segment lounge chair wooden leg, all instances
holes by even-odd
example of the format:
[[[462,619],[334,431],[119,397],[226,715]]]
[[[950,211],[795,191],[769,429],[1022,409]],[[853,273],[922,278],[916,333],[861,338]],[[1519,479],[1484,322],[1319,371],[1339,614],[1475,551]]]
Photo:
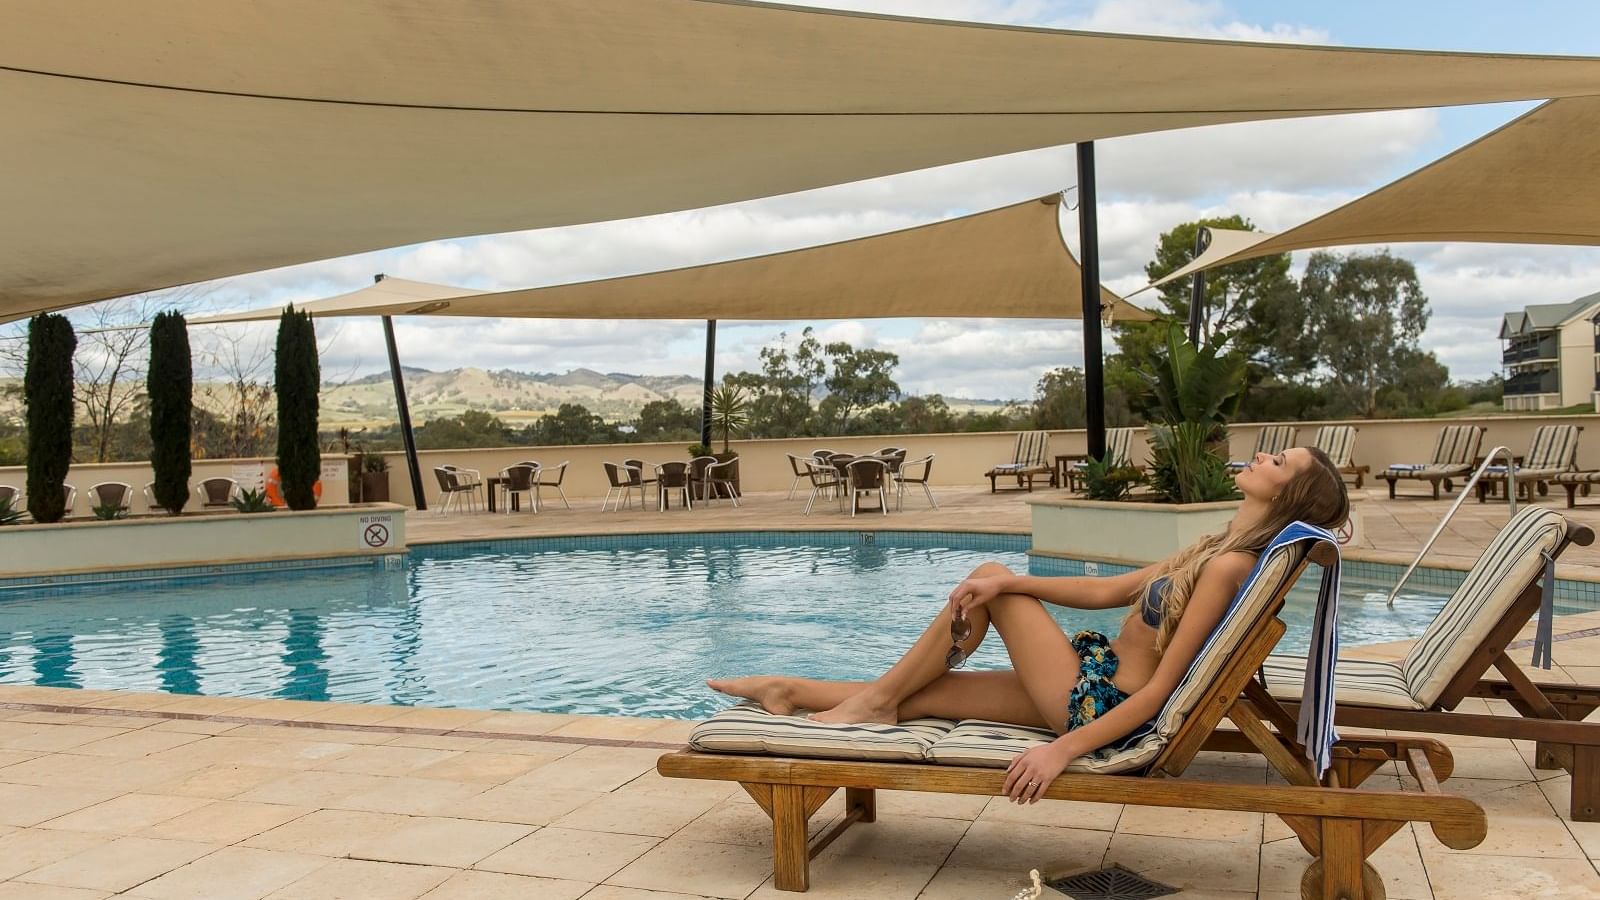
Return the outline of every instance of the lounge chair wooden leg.
[[[1573,821],[1590,822],[1600,821],[1600,747],[1584,746],[1574,746],[1572,750],[1573,760],[1571,784],[1570,814]]]
[[[1386,478],[1388,485],[1388,496],[1391,500],[1396,498],[1396,479],[1390,478]]]
[[[1374,869],[1365,862],[1362,819],[1324,818],[1320,820],[1321,830],[1320,854],[1302,877],[1301,892],[1303,898],[1336,898],[1352,900],[1378,900],[1385,896],[1381,880]]]
[[[845,802],[847,814],[859,809],[860,814],[856,821],[863,823],[871,823],[876,821],[876,801],[874,789],[846,788]]]
[[[809,889],[809,863],[804,786],[772,784],[772,807],[770,811],[773,822],[774,848],[774,885],[778,890],[804,892]]]

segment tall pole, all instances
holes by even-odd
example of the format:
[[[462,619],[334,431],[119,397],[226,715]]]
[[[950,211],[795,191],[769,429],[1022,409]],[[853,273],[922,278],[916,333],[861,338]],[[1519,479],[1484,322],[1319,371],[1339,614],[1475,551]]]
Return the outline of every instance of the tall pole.
[[[716,319],[707,319],[707,325],[703,388],[703,395],[701,425],[701,443],[707,447],[711,447],[711,438],[712,396],[715,371],[714,361],[716,332]]]
[[[1198,347],[1200,343],[1201,330],[1205,317],[1205,273],[1202,269],[1196,271],[1192,277],[1191,296],[1188,323],[1188,335],[1190,343]],[[1194,251],[1194,259],[1198,259],[1210,245],[1211,233],[1205,226],[1199,226],[1197,230]]]
[[[395,392],[399,425],[408,467],[415,507],[419,511],[425,511],[427,507],[422,477],[402,373],[391,316],[385,314],[382,318],[392,383]],[[375,283],[384,280],[383,273],[374,276]]]
[[[1101,311],[1094,157],[1093,141],[1076,144],[1079,205],[1079,222],[1082,287],[1082,318],[1084,335],[1087,449],[1089,455],[1097,459],[1103,458],[1106,451]]]

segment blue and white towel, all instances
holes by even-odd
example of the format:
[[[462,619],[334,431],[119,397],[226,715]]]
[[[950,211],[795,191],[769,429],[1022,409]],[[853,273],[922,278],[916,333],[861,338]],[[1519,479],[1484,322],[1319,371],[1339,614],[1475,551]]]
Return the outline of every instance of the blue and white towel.
[[[1417,463],[1419,464],[1412,464],[1396,463],[1388,466],[1388,469],[1394,471],[1418,471],[1428,468],[1427,464]]]
[[[1233,604],[1195,659],[1202,657],[1225,630],[1225,624],[1239,609],[1238,600],[1251,590],[1265,561],[1279,548],[1303,541],[1325,541],[1335,552],[1335,564],[1324,569],[1314,612],[1298,718],[1296,738],[1305,748],[1319,778],[1330,765],[1333,744],[1338,738],[1334,727],[1335,699],[1333,673],[1338,654],[1338,601],[1340,590],[1340,567],[1339,544],[1335,535],[1325,529],[1297,520],[1285,527],[1258,556],[1255,567],[1236,593]]]

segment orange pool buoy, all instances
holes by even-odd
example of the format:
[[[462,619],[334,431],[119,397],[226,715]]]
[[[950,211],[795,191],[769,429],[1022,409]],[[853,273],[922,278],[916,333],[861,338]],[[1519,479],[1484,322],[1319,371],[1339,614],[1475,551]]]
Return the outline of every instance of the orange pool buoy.
[[[265,479],[265,492],[268,500],[276,507],[282,508],[288,506],[282,494],[281,480],[278,469],[275,465],[269,471]],[[320,479],[313,484],[313,495],[315,500],[320,501],[322,486]]]

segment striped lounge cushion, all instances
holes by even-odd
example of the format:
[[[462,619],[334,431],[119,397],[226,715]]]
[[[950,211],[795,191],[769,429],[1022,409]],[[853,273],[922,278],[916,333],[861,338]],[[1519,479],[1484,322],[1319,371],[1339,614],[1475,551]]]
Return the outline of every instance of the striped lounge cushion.
[[[1584,471],[1580,472],[1564,472],[1554,476],[1553,481],[1557,483],[1586,484],[1600,483],[1600,471]]]
[[[1524,467],[1531,472],[1558,472],[1570,469],[1574,465],[1580,432],[1578,425],[1546,425],[1536,428]]]
[[[1532,505],[1519,512],[1492,541],[1443,608],[1415,644],[1401,666],[1409,694],[1424,708],[1431,707],[1521,592],[1543,568],[1542,552],[1554,552],[1565,534],[1566,521],[1557,511]]]
[[[937,741],[927,752],[927,760],[941,764],[1004,769],[1022,751],[1054,741],[1057,735],[1046,729],[977,720],[965,720]],[[1124,743],[1120,749],[1105,749],[1073,761],[1067,768],[1067,772],[1110,774],[1134,771],[1150,764],[1165,745],[1167,739],[1147,731]]]
[[[1406,709],[1424,708],[1410,694],[1400,665],[1396,662],[1340,658],[1334,667],[1336,703]],[[1301,698],[1306,659],[1302,656],[1272,655],[1263,666],[1269,693],[1276,698],[1297,701]]]
[[[1343,468],[1353,465],[1353,450],[1356,430],[1354,426],[1344,426],[1328,425],[1319,427],[1313,438],[1313,446],[1323,450],[1337,467]]]
[[[955,723],[945,719],[915,719],[892,726],[883,724],[841,725],[821,723],[799,716],[776,716],[754,705],[741,705],[719,712],[701,723],[690,733],[689,747],[701,751],[854,760],[921,762],[930,746],[954,727]]]
[[[1467,464],[1443,463],[1432,463],[1420,465],[1411,465],[1399,464],[1390,466],[1386,471],[1386,477],[1402,478],[1431,479],[1460,474],[1465,474],[1471,471],[1471,466]]]

